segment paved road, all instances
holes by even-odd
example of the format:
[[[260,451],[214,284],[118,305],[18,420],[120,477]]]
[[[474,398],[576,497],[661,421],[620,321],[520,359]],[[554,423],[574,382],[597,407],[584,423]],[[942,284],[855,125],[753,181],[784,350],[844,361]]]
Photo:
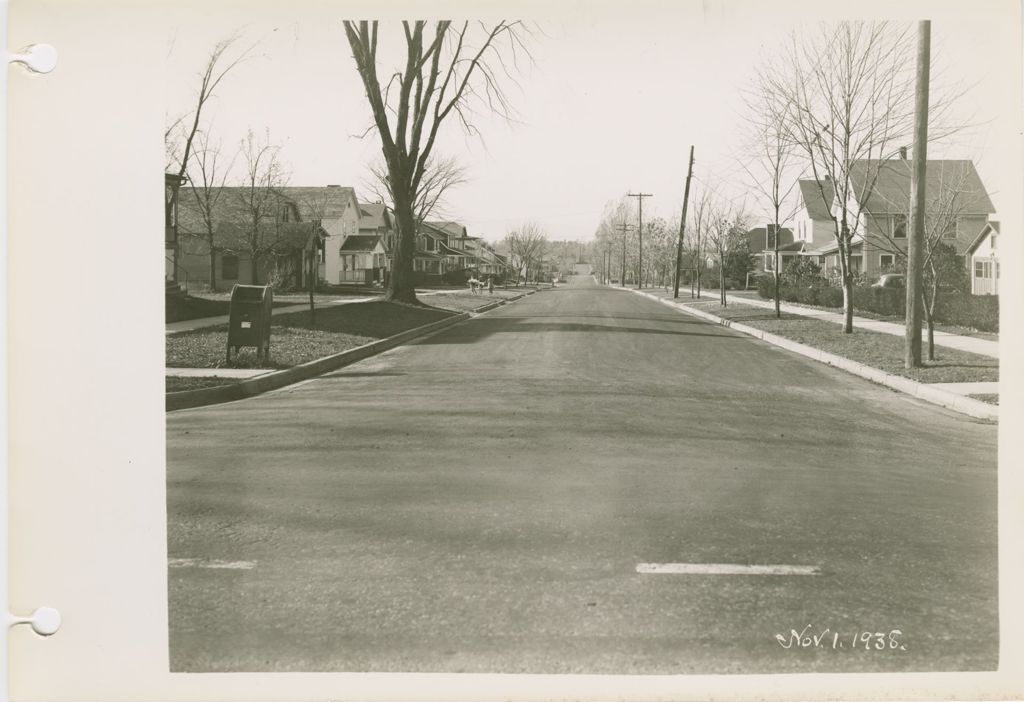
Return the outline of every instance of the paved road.
[[[595,286],[590,276],[575,276],[572,285],[538,293],[421,341],[291,388],[241,402],[168,414],[170,662],[174,671],[388,671],[638,673],[992,669],[996,666],[997,624],[995,428],[903,396],[628,293]],[[638,574],[640,563],[817,566],[817,575]],[[822,646],[784,648],[774,636],[809,626]],[[856,633],[893,631],[884,651],[851,648]]]

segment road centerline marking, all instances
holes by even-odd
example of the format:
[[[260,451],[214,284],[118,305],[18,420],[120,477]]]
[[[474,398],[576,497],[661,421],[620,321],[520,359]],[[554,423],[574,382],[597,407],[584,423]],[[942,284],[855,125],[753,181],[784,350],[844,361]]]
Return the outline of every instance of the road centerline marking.
[[[775,564],[765,565],[754,565],[719,563],[641,563],[636,565],[636,572],[642,574],[710,575],[820,575],[820,566]]]
[[[256,561],[235,561],[213,560],[204,560],[196,558],[170,558],[168,561],[169,568],[175,568],[194,567],[212,569],[243,570],[252,570],[256,565]]]

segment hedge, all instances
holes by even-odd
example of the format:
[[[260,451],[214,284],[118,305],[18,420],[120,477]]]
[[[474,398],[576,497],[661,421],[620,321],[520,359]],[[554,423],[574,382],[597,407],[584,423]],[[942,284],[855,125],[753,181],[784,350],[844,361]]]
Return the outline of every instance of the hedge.
[[[935,307],[935,320],[940,323],[953,324],[976,329],[980,331],[999,332],[999,297],[988,295],[982,296],[957,293],[938,294]]]
[[[961,326],[988,332],[999,332],[999,296],[979,296],[962,293],[945,293],[939,295],[935,307],[935,322]],[[877,288],[865,285],[854,286],[853,296],[854,310],[905,318],[905,290],[896,288]],[[783,301],[830,308],[841,308],[843,303],[842,288],[824,285],[798,286],[782,284],[780,288],[780,297]],[[770,277],[760,277],[757,281],[758,296],[765,299],[774,299],[774,280]]]

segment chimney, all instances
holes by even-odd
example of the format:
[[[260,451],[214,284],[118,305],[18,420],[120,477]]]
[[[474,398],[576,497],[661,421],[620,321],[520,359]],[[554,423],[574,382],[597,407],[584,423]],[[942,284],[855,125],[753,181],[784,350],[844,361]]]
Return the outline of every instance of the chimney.
[[[906,146],[901,146],[899,150],[900,159],[906,161],[908,158],[908,152]]]

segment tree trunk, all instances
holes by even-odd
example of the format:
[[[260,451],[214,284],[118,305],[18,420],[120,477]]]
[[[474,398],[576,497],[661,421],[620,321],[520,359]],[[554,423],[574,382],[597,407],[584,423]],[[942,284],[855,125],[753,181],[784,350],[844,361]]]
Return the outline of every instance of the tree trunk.
[[[776,247],[774,255],[774,263],[773,267],[774,277],[774,298],[775,314],[777,319],[781,319],[780,302],[780,284],[779,257],[777,248],[778,232],[778,225],[776,225]]]
[[[719,274],[720,294],[720,303],[724,308],[727,304],[725,285],[724,262],[722,253],[720,252]]]
[[[209,287],[211,292],[217,292],[216,275],[216,267],[217,253],[213,244],[213,238],[211,235],[210,240],[210,250],[209,254],[210,260],[210,264]]]
[[[392,275],[385,296],[385,300],[410,304],[419,304],[415,294],[415,288],[413,264],[415,256],[415,244],[416,227],[412,200],[408,200],[397,193],[394,200],[396,227],[396,240],[394,250]]]
[[[840,271],[844,297],[844,322],[843,333],[853,333],[853,278],[851,267],[850,245],[847,226],[844,220],[839,245]]]

